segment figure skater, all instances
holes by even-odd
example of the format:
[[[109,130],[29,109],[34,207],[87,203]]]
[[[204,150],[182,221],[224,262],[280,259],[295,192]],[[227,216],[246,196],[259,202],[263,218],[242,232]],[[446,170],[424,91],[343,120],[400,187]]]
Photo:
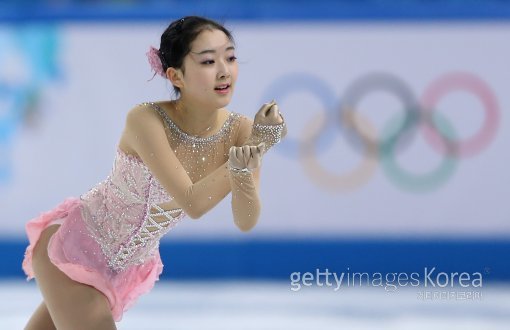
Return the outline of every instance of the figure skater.
[[[163,267],[159,253],[159,239],[186,216],[198,220],[231,192],[231,204],[234,223],[243,232],[250,231],[257,222],[261,207],[258,193],[261,159],[263,154],[286,135],[285,123],[274,101],[263,105],[252,120],[241,114],[229,111],[225,108],[231,100],[238,74],[234,41],[230,32],[217,22],[197,16],[189,16],[172,22],[162,35],[159,50],[152,47],[147,54],[153,71],[170,80],[176,95],[173,100],[141,103],[128,112],[115,156],[112,171],[104,180],[79,197],[69,197],[53,209],[29,221],[26,226],[29,241],[22,267],[29,280],[35,277],[44,299],[24,329],[116,329],[115,322],[121,320],[122,314],[143,294],[151,290],[158,279]]]

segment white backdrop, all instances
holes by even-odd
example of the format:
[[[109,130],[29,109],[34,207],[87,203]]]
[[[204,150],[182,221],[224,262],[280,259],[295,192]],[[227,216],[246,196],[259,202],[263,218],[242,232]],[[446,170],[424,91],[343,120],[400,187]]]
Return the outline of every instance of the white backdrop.
[[[430,237],[445,236],[465,237],[510,236],[510,175],[508,170],[510,137],[508,116],[510,69],[507,62],[510,57],[510,25],[484,23],[456,24],[418,23],[308,23],[250,24],[242,22],[226,22],[236,38],[240,72],[235,96],[229,110],[253,116],[262,103],[275,93],[289,128],[289,139],[265,156],[260,192],[263,205],[260,223],[249,235],[241,234],[232,223],[230,211],[230,196],[199,221],[188,219],[167,236],[171,239],[212,238],[248,239],[263,236],[305,237],[336,236]],[[3,236],[22,237],[24,223],[41,212],[52,208],[67,196],[78,196],[109,174],[126,112],[137,103],[168,98],[171,85],[158,77],[147,83],[152,74],[144,54],[150,45],[159,46],[159,37],[167,23],[84,24],[58,25],[53,33],[57,41],[55,56],[59,74],[39,85],[39,96],[31,109],[37,114],[20,122],[8,139],[4,137],[1,155],[9,168],[8,179],[0,183],[0,231]],[[326,102],[338,107],[346,90],[358,78],[378,72],[390,74],[404,81],[418,98],[440,77],[456,71],[466,72],[484,81],[497,100],[499,118],[494,137],[475,154],[455,160],[453,173],[431,189],[409,189],[392,181],[377,159],[373,171],[357,188],[332,191],[317,181],[318,174],[308,173],[301,158],[288,150],[306,140],[307,132],[326,111],[317,93],[296,90],[277,97],[286,84],[279,81],[292,74],[298,74],[300,83],[316,86],[313,78],[324,84],[319,90],[333,94]],[[458,137],[463,140],[477,134],[485,117],[482,104],[474,94],[453,91],[440,100],[439,110],[454,128]],[[328,172],[339,175],[352,170],[360,160],[360,154],[337,129],[323,136],[316,160]],[[357,109],[379,134],[392,116],[403,111],[401,102],[392,94],[379,91],[367,95]],[[397,157],[398,165],[410,172],[420,174],[431,170],[440,164],[442,157],[427,141],[421,133]],[[32,78],[29,67],[14,44],[0,57],[0,78],[14,85],[23,85]],[[7,115],[10,103],[3,98],[1,115]],[[17,32],[3,27],[0,31],[1,35],[12,35]]]

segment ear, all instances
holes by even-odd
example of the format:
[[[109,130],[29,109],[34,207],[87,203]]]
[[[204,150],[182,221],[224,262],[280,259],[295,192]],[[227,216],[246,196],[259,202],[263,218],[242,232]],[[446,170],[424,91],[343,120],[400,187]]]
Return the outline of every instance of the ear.
[[[166,72],[166,75],[173,85],[179,88],[182,88],[184,84],[183,81],[183,74],[181,69],[176,69],[172,67],[169,67]]]

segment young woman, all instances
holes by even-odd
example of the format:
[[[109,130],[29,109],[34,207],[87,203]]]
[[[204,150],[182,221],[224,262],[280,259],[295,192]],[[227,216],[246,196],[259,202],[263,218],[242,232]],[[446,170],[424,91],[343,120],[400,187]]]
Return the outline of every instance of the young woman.
[[[198,219],[222,200],[228,193],[232,193],[232,212],[235,225],[242,231],[250,231],[257,222],[261,207],[258,195],[259,175],[262,155],[286,134],[286,126],[275,102],[264,104],[257,113],[253,121],[240,114],[227,111],[237,79],[238,70],[233,39],[229,31],[216,22],[200,17],[190,16],[172,22],[162,35],[159,50],[151,47],[148,56],[153,70],[171,81],[177,96],[175,100],[140,104],[129,111],[116,153],[112,171],[106,179],[78,198],[68,198],[55,208],[28,222],[26,228],[30,243],[26,251],[23,268],[29,279],[35,277],[44,299],[27,324],[26,329],[115,329],[115,323],[140,295],[151,290],[162,271],[162,265],[158,250],[160,238],[187,215],[193,219]]]

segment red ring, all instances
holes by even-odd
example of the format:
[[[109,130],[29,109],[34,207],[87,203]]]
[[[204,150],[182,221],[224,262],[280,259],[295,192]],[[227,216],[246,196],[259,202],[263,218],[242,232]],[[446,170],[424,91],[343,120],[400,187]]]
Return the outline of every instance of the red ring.
[[[441,97],[453,90],[466,90],[479,97],[483,105],[486,116],[482,128],[475,134],[471,137],[463,141],[451,141],[446,148],[444,141],[449,139],[444,136],[439,136],[439,131],[430,125],[424,125],[425,138],[431,143],[431,145],[442,152],[451,153],[453,149],[456,156],[471,156],[477,153],[484,147],[489,144],[494,137],[497,131],[500,115],[498,103],[496,98],[486,83],[479,78],[471,74],[462,72],[458,72],[445,75],[439,78],[434,82],[430,86],[425,92],[422,99],[423,111],[432,118],[433,112],[437,110],[435,107]]]

